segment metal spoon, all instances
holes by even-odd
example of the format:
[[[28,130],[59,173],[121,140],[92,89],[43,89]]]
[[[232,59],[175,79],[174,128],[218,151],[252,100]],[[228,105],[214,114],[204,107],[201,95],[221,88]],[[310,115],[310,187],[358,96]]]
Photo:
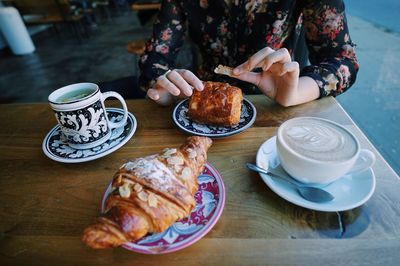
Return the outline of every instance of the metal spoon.
[[[286,177],[277,175],[266,170],[251,163],[246,163],[247,168],[253,171],[266,174],[273,177],[278,178],[287,182],[295,186],[299,194],[305,199],[309,201],[314,202],[321,203],[330,201],[334,199],[334,196],[325,190],[315,187],[305,185],[301,185],[297,183],[297,182]]]

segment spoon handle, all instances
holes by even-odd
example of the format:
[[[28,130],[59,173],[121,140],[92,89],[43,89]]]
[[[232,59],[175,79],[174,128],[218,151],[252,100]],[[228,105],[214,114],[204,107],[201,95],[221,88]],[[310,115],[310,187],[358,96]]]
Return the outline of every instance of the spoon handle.
[[[247,168],[253,171],[254,171],[266,174],[267,175],[272,176],[276,178],[278,178],[289,183],[298,187],[302,187],[303,186],[299,184],[295,181],[291,180],[288,178],[287,177],[278,175],[267,170],[257,166],[257,165],[250,163],[246,163]]]
[[[246,163],[247,168],[254,171],[266,174],[268,175],[269,173],[268,171],[262,168],[257,166],[257,165],[250,163]]]
[[[262,168],[250,163],[246,163],[247,168],[248,168],[253,171],[266,174],[279,179],[287,182],[295,186],[299,194],[305,199],[312,202],[323,203],[321,202],[326,202],[330,201],[334,199],[334,196],[328,192],[324,190],[319,188],[306,186],[297,184],[297,182],[289,179],[289,178],[272,173]]]

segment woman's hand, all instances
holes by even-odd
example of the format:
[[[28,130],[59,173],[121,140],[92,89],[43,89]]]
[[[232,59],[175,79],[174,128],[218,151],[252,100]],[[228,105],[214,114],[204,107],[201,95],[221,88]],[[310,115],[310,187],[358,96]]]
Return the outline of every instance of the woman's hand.
[[[268,47],[267,47],[252,55],[249,60],[238,66],[233,71],[234,77],[254,84],[267,96],[284,106],[290,106],[310,101],[318,98],[319,94],[318,84],[310,78],[306,77],[299,78],[299,64],[296,62],[292,62],[290,55],[287,49],[283,48],[276,51]],[[262,72],[259,73],[251,72],[251,70],[258,67],[262,68]]]
[[[172,103],[176,97],[188,97],[192,95],[193,89],[196,89],[200,91],[203,90],[203,85],[202,81],[195,76],[191,71],[183,69],[173,69],[175,70],[167,71],[166,74],[159,76],[154,86],[147,91],[147,96],[161,105],[168,105]]]

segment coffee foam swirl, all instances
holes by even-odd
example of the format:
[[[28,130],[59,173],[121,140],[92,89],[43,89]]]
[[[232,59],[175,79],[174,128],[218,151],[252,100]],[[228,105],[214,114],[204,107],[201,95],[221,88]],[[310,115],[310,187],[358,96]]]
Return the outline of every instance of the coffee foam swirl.
[[[323,120],[303,119],[298,120],[292,121],[285,126],[282,133],[283,139],[292,150],[304,156],[315,160],[324,161],[344,161],[353,157],[358,149],[355,141],[349,133],[341,128]]]

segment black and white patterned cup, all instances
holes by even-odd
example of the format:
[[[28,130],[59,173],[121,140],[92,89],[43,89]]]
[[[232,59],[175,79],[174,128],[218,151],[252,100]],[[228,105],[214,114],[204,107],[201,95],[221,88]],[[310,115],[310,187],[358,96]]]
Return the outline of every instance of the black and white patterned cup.
[[[77,149],[86,149],[95,147],[107,141],[111,135],[111,129],[122,127],[126,123],[128,114],[126,103],[121,95],[113,91],[101,93],[98,86],[93,83],[77,83],[60,88],[51,93],[48,98],[50,105],[54,111],[63,136],[68,143],[70,147]],[[113,122],[109,121],[105,107],[104,102],[108,97],[113,97],[117,99],[121,102],[124,112],[122,120],[118,122]]]

